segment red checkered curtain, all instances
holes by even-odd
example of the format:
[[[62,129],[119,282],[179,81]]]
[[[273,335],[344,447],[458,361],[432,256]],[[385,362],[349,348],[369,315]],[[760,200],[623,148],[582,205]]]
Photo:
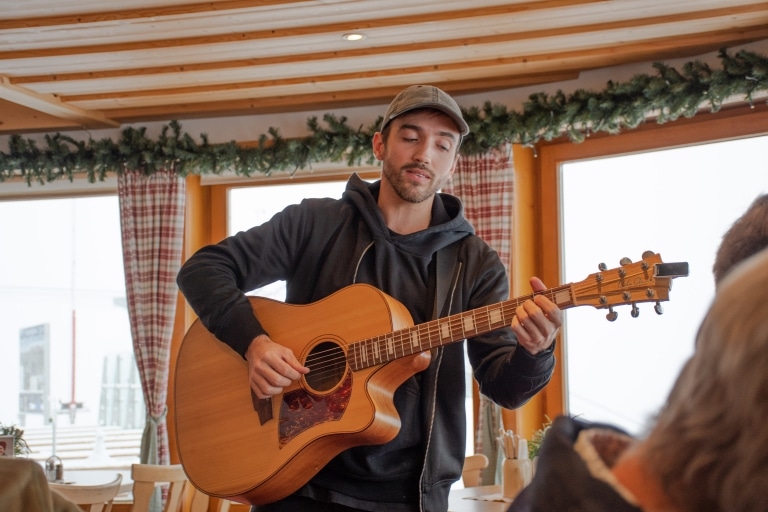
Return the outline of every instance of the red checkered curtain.
[[[504,145],[485,154],[474,156],[461,156],[451,183],[442,190],[460,197],[465,207],[465,215],[474,226],[477,234],[497,251],[509,274],[511,254],[514,195],[514,170],[512,160],[512,145]],[[495,440],[498,430],[503,425],[501,409],[480,394],[479,419],[476,432],[475,453],[485,453],[489,458],[489,470],[482,472],[482,484],[496,484],[496,468],[500,467],[501,459]]]
[[[126,171],[118,176],[118,192],[120,208],[123,252],[128,308],[133,344],[147,411],[147,419],[142,439],[140,463],[170,464],[166,416],[166,402],[169,374],[170,351],[177,297],[175,278],[180,266],[182,250],[185,193],[186,182],[173,171],[159,171],[148,175],[138,171]]]

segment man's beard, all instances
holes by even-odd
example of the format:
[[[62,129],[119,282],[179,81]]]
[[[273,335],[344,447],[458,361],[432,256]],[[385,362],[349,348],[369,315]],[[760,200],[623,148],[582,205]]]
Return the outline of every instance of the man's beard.
[[[427,167],[416,165],[409,165],[401,167],[399,171],[396,171],[390,166],[385,163],[382,168],[384,177],[389,183],[398,196],[406,202],[415,203],[420,203],[433,197],[436,192],[443,186],[445,180],[437,181],[434,175]],[[431,178],[429,186],[425,189],[413,184],[406,179],[407,171],[412,169],[423,172]]]

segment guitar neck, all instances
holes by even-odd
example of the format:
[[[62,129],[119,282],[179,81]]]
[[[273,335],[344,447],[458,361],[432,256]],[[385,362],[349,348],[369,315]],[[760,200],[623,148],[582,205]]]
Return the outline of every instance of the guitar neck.
[[[517,309],[521,304],[537,295],[543,295],[547,297],[561,309],[573,307],[574,303],[571,291],[571,285],[565,285],[550,289],[461,313],[448,316],[389,333],[369,338],[350,344],[347,356],[347,363],[355,371],[389,362],[394,360],[496,330],[511,324]]]
[[[659,254],[647,251],[642,260],[634,263],[623,259],[621,267],[609,270],[602,264],[600,272],[588,275],[587,279],[457,314],[352,343],[346,355],[347,363],[353,370],[360,370],[495,330],[511,324],[517,309],[521,304],[537,295],[545,296],[562,310],[576,306],[589,305],[599,309],[609,308],[608,321],[614,321],[617,315],[612,309],[615,305],[632,305],[632,318],[639,314],[636,303],[655,302],[657,315],[662,313],[660,302],[668,300],[672,279],[689,275],[687,262],[663,263]]]

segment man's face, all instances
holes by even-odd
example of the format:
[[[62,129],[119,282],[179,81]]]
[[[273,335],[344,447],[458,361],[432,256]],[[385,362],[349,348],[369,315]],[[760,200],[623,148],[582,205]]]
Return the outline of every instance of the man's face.
[[[430,198],[441,189],[455,170],[460,134],[453,120],[448,116],[438,111],[428,110],[419,110],[401,115],[390,122],[387,140],[378,132],[374,137],[374,155],[383,162],[382,173],[384,178],[400,198],[410,203],[420,203]]]

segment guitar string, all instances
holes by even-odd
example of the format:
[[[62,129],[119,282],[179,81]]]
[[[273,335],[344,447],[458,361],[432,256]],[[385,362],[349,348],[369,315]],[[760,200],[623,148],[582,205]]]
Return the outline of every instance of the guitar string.
[[[509,311],[516,310],[519,305],[536,295],[549,295],[552,300],[555,294],[568,287],[563,286],[476,309],[476,310],[434,320],[349,344],[348,354],[356,352],[356,347],[366,351],[366,355],[374,362],[371,366],[440,346],[450,342],[455,342],[475,334],[498,329],[510,324],[515,315]],[[338,346],[313,353],[313,372],[316,378],[335,373],[343,360],[345,364],[350,357],[339,352]],[[492,321],[491,316],[500,310],[503,321]],[[472,318],[472,324],[475,328],[469,330],[465,329],[465,320]],[[442,335],[446,325],[449,332],[447,337]],[[419,343],[412,343],[414,332]],[[440,337],[449,341],[440,341]],[[391,345],[388,351],[386,345]],[[392,357],[386,354],[392,352]]]
[[[560,292],[564,287],[557,289],[548,290],[487,306],[470,311],[438,319],[396,331],[382,337],[393,340],[394,359],[398,357],[398,348],[401,356],[410,355],[452,342],[459,341],[468,337],[509,325],[514,317],[518,306],[535,295],[549,295],[554,299],[554,294]],[[379,338],[364,340],[354,344],[362,347],[374,361],[385,362],[383,357],[375,357],[374,352]],[[501,321],[492,321],[492,316],[500,312]],[[467,325],[467,320],[471,321],[471,329]],[[375,347],[370,351],[366,350],[371,345]],[[443,334],[447,328],[448,336]]]
[[[516,313],[510,314],[510,309],[516,310],[523,302],[537,295],[548,295],[550,299],[554,299],[555,294],[567,289],[568,285],[551,289],[459,314],[435,320],[350,344],[348,354],[339,353],[338,346],[328,350],[336,353],[329,358],[333,367],[332,372],[344,362],[358,363],[350,366],[368,367],[446,344],[441,338],[454,342],[480,333],[497,329],[510,324]],[[491,320],[491,315],[497,313],[500,309],[502,321]],[[323,365],[316,365],[315,376],[322,375]],[[473,328],[465,329],[466,319],[471,319]],[[442,336],[446,327],[449,331],[449,336]],[[381,342],[391,346],[388,351]],[[417,343],[411,343],[416,333]],[[362,361],[355,361],[358,357]],[[371,361],[366,363],[366,358]],[[391,356],[386,353],[391,352]]]
[[[552,300],[556,294],[567,289],[572,285],[564,285],[559,287],[534,293],[474,310],[434,320],[349,344],[347,354],[338,346],[312,353],[312,366],[315,377],[321,377],[325,374],[336,373],[339,367],[349,365],[359,369],[383,363],[449,343],[459,341],[468,337],[500,328],[510,324],[516,313],[510,314],[509,309],[516,310],[519,305],[537,295],[546,295]],[[646,275],[646,270],[610,280],[604,280],[599,282],[602,287],[639,275]],[[491,320],[491,316],[501,311],[502,322]],[[465,329],[466,319],[471,319],[471,324],[475,328]],[[597,286],[591,284],[586,289],[597,290]],[[446,327],[449,332],[448,336],[442,336]],[[418,342],[413,343],[415,333]],[[458,337],[455,332],[461,333]]]
[[[456,342],[480,332],[485,332],[509,325],[515,316],[514,312],[521,302],[513,304],[501,303],[497,305],[479,308],[472,313],[467,313],[432,321],[353,343],[349,345],[348,356],[336,347],[313,353],[313,363],[310,367],[315,378],[321,378],[336,373],[338,368],[348,363],[350,353],[370,360],[369,364],[353,364],[349,366],[364,368],[423,351],[452,342]],[[491,320],[492,311],[502,310],[501,316],[505,320],[500,322]],[[467,318],[471,318],[475,329],[467,330],[464,325]],[[449,331],[449,336],[441,336],[445,328]],[[414,334],[418,342],[413,342]],[[366,353],[365,357],[361,354],[362,350]]]

